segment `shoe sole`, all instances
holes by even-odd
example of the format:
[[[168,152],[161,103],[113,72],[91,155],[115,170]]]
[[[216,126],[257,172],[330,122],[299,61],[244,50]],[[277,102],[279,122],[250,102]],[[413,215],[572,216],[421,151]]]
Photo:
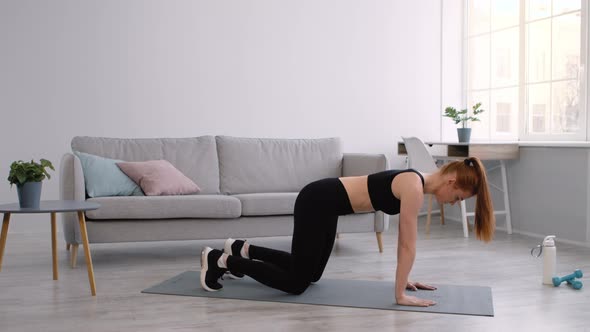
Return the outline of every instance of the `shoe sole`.
[[[230,279],[239,280],[243,279],[243,277],[240,277],[236,276],[230,272],[228,272],[230,271],[226,272],[226,276],[230,278]]]
[[[232,244],[228,242],[229,239],[225,241],[224,246],[224,252],[228,254],[228,255],[232,255],[231,245]]]
[[[224,252],[229,255],[232,255],[231,243],[228,243],[230,242],[226,240],[224,244]],[[228,270],[226,273],[227,276],[232,279],[237,280],[243,279],[243,277],[240,277],[236,276],[233,274]]]
[[[208,262],[207,258],[208,254],[212,249],[208,247],[207,247],[202,251],[201,256],[201,269],[200,280],[202,288],[206,290],[206,291],[213,292],[219,291],[220,290],[213,289],[208,287],[205,280],[206,274],[208,270]]]

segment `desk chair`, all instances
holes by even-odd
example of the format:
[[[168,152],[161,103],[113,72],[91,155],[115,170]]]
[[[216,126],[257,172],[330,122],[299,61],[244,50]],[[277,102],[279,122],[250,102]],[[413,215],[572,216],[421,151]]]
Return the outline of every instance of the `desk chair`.
[[[408,166],[424,173],[433,173],[437,171],[438,167],[434,159],[422,141],[416,137],[402,137],[407,152],[408,160]],[[426,233],[428,234],[430,230],[432,207],[432,201],[433,195],[428,195],[428,210],[426,226]],[[462,217],[464,234],[467,237],[468,230],[467,219]],[[444,224],[444,206],[442,203],[440,206],[441,224]],[[462,200],[461,211],[462,215],[466,214],[464,203]]]

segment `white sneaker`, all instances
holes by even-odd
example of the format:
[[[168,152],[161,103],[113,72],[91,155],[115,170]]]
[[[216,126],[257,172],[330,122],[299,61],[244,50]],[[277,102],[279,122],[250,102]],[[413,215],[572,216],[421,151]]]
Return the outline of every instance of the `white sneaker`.
[[[225,269],[218,267],[217,262],[219,258],[223,253],[222,251],[213,249],[209,247],[205,247],[201,253],[201,267],[200,278],[201,286],[206,290],[211,292],[220,290],[223,287],[218,281],[223,275],[227,269]]]
[[[246,240],[237,240],[229,238],[225,241],[224,248],[224,253],[229,255],[243,258],[241,254],[241,250],[243,247]],[[244,274],[239,272],[232,272],[228,270],[226,273],[227,276],[233,279],[242,279],[244,276]]]

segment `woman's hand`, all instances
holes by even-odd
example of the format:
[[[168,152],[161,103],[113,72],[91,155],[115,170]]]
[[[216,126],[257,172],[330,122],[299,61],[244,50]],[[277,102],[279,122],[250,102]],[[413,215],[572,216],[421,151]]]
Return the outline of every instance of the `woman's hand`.
[[[436,302],[431,300],[418,298],[413,296],[409,296],[404,294],[400,297],[395,299],[398,305],[411,306],[418,306],[425,307],[432,306],[436,304]]]
[[[431,300],[418,298],[413,296],[409,296],[404,294],[400,297],[396,298],[397,304],[401,305],[412,306],[419,306],[426,307],[431,306],[436,304],[436,302]],[[406,286],[406,290],[417,291],[418,289],[425,290],[436,290],[436,287],[418,282],[408,282]]]
[[[406,288],[407,290],[416,291],[419,289],[424,290],[436,290],[437,288],[433,286],[425,284],[418,282],[411,282],[409,281],[406,286]]]

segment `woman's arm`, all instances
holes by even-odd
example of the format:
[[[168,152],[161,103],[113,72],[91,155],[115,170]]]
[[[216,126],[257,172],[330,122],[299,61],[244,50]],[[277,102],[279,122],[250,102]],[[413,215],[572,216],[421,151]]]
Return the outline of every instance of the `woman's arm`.
[[[395,291],[396,300],[400,298],[404,295],[410,272],[412,268],[415,257],[416,249],[417,227],[417,218],[418,212],[422,204],[422,200],[423,194],[414,188],[408,188],[400,191],[401,203],[399,223],[397,257],[396,282]]]
[[[411,296],[406,295],[405,291],[408,284],[409,275],[412,268],[416,253],[417,227],[417,221],[418,213],[423,203],[423,192],[421,180],[415,173],[413,176],[406,177],[397,183],[398,187],[397,192],[401,202],[399,224],[396,278],[395,292],[396,302],[401,305],[405,305],[424,306],[433,305],[433,301],[421,299]]]

